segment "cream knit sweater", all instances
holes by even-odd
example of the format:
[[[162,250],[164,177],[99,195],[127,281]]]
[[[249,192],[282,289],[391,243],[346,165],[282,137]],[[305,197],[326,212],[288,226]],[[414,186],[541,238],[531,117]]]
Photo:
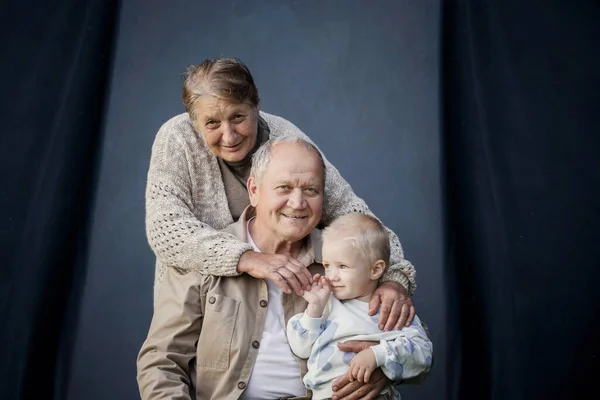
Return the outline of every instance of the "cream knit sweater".
[[[200,134],[195,131],[186,112],[167,121],[158,131],[152,149],[146,192],[146,231],[150,246],[157,256],[154,288],[155,298],[167,267],[175,267],[185,270],[194,270],[203,274],[221,276],[238,276],[237,263],[242,253],[253,248],[249,245],[220,230],[234,222],[228,206],[224,185],[216,157],[206,147]],[[326,160],[326,180],[322,222],[326,225],[341,215],[355,211],[372,215],[365,202],[354,194],[349,184],[344,180],[335,167]],[[412,296],[416,287],[414,266],[403,257],[403,251],[397,236],[389,228],[391,251],[390,265],[381,281],[391,280],[401,283]],[[260,111],[270,130],[270,137],[292,135],[311,140],[294,125],[286,119]]]

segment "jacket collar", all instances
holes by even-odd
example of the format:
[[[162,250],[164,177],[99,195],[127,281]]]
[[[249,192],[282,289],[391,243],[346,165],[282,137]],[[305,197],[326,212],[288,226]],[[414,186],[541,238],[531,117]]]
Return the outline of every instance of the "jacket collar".
[[[305,239],[304,244],[297,258],[301,262],[306,266],[308,266],[314,263],[322,263],[321,249],[322,245],[321,236],[321,230],[314,228],[311,232]],[[233,235],[237,238],[247,243],[248,241],[246,226],[248,220],[256,215],[256,211],[253,206],[249,205],[244,210],[238,220],[224,229],[224,231]]]

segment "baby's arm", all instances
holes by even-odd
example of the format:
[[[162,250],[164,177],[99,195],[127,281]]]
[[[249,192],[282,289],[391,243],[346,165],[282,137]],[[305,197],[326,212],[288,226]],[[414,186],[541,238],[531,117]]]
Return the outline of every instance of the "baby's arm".
[[[288,321],[287,328],[287,334],[289,343],[292,350],[298,357],[307,359],[310,355],[312,346],[319,336],[324,331],[326,322],[325,307],[328,302],[330,295],[330,288],[327,281],[317,273],[313,280],[313,284],[310,291],[306,291],[303,296],[308,303],[308,306],[305,312],[297,314]]]
[[[401,381],[418,376],[429,371],[432,362],[433,352],[433,345],[416,315],[412,325],[404,328],[398,332],[399,336],[393,340],[382,340],[380,344],[370,348],[375,355],[377,366],[381,367],[386,376],[394,381]]]

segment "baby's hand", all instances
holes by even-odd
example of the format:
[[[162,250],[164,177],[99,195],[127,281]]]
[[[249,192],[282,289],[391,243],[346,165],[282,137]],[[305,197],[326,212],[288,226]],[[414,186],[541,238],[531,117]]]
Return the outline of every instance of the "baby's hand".
[[[306,311],[309,316],[313,318],[320,318],[323,314],[324,309],[329,299],[331,292],[329,284],[326,278],[322,277],[318,274],[315,274],[313,278],[313,283],[309,291],[304,291],[303,298],[309,303]]]
[[[364,383],[368,383],[370,377],[373,372],[377,367],[376,358],[374,352],[370,348],[366,348],[358,353],[355,357],[351,360],[348,372],[351,380],[356,380]]]

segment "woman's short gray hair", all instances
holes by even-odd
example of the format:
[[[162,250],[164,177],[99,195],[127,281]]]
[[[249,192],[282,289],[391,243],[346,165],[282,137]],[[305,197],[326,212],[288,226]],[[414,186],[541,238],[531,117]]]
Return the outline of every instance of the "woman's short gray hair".
[[[208,59],[197,65],[192,65],[188,67],[184,75],[184,85],[182,95],[182,99],[186,109],[192,120],[195,120],[195,102],[202,95],[209,94],[221,99],[235,103],[246,103],[256,106],[259,104],[259,98],[258,91],[253,78],[247,66],[237,58],[216,58],[212,60]]]
[[[302,145],[307,149],[316,153],[323,168],[323,184],[325,184],[325,173],[326,169],[324,159],[318,148],[312,143],[300,137],[287,135],[272,138],[259,147],[252,157],[252,165],[250,173],[250,176],[254,177],[257,182],[260,183],[268,165],[270,163],[270,159],[273,148],[279,144],[286,143],[298,144]]]

